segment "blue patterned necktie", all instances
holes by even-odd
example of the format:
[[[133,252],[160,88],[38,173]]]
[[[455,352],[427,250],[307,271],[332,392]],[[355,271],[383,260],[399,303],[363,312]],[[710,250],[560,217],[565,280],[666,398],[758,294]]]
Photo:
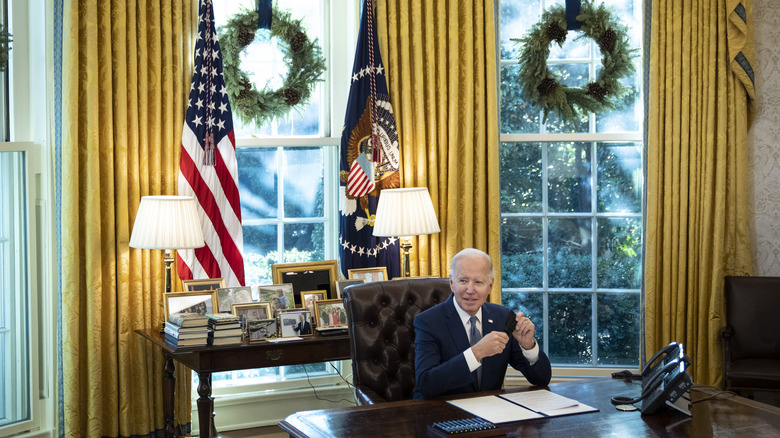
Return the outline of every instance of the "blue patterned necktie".
[[[470,339],[470,345],[473,346],[482,339],[482,335],[476,326],[477,320],[477,316],[471,316],[469,320],[470,326],[470,331],[469,335]],[[481,389],[482,371],[482,366],[476,369],[478,381],[478,385]]]

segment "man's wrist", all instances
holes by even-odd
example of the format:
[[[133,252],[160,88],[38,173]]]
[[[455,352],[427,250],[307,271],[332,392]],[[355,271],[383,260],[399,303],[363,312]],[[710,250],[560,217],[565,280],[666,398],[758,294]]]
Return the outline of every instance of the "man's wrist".
[[[528,351],[528,350],[532,350],[536,347],[537,343],[536,344],[535,338],[532,338],[533,343],[528,347],[526,347],[521,344],[521,348]]]

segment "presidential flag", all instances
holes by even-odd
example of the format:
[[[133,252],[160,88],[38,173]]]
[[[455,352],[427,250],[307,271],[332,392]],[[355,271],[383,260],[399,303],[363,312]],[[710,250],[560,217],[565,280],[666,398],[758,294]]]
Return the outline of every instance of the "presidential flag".
[[[386,266],[390,279],[400,275],[400,263],[398,239],[394,237],[373,237],[373,224],[380,191],[385,188],[396,188],[400,186],[398,136],[385,78],[385,74],[374,29],[371,0],[366,0],[363,7],[344,126],[341,139],[340,190],[340,263],[345,276],[349,269],[382,266]]]
[[[223,67],[211,0],[201,0],[199,8],[199,23],[194,58],[195,69],[192,79],[182,136],[178,190],[180,196],[191,196],[196,199],[206,245],[202,248],[177,251],[177,266],[180,279],[223,278],[227,287],[244,286],[243,241],[235,145],[231,111],[223,76]]]

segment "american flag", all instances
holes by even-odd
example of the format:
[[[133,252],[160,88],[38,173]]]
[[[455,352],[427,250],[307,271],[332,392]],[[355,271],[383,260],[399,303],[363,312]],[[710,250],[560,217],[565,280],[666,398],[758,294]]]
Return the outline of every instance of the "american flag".
[[[373,228],[376,209],[381,189],[400,187],[398,134],[385,78],[385,72],[373,26],[371,0],[366,0],[363,5],[359,33],[341,142],[340,187],[340,261],[342,270],[346,276],[349,269],[382,266],[387,267],[388,277],[392,278],[400,275],[400,260],[398,239],[394,237],[373,237]]]
[[[234,132],[231,111],[223,76],[223,67],[211,0],[200,0],[199,21],[194,57],[195,66],[182,135],[178,189],[179,195],[194,197],[197,201],[206,246],[193,250],[177,250],[177,266],[180,279],[223,278],[227,287],[244,286],[243,241]]]

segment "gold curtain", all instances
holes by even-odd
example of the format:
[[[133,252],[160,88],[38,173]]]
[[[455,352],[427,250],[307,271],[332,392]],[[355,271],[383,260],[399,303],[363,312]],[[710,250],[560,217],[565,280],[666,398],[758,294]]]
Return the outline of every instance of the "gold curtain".
[[[752,272],[748,209],[750,190],[748,137],[749,115],[752,105],[742,72],[732,71],[731,57],[739,53],[752,57],[752,40],[734,35],[739,29],[726,24],[735,9],[727,10],[726,3],[743,4],[746,28],[752,28],[751,1],[727,2],[712,0],[682,2],[675,0],[653,0],[651,21],[649,110],[648,123],[646,255],[645,264],[645,354],[649,357],[671,341],[683,342],[692,363],[693,377],[698,384],[718,385],[722,379],[722,357],[719,333],[724,323],[723,281],[725,275],[748,275]],[[733,51],[741,43],[744,49]]]
[[[494,4],[493,0],[377,0],[376,15],[378,39],[387,74],[388,86],[399,132],[402,187],[428,187],[441,228],[441,233],[417,238],[411,257],[411,275],[427,275],[448,276],[450,259],[462,248],[473,247],[489,252],[496,265],[496,281],[491,300],[500,301],[500,240],[499,223],[497,66]]]
[[[193,0],[121,1],[117,0],[63,0],[63,103],[61,228],[62,234],[62,335],[65,437],[145,436],[163,427],[161,382],[163,363],[161,352],[133,332],[140,328],[160,328],[164,320],[162,298],[164,283],[161,251],[138,250],[127,247],[140,196],[158,194],[175,194],[181,131],[191,71],[196,12]],[[177,371],[177,417],[180,423],[190,422],[190,373],[181,365]]]

